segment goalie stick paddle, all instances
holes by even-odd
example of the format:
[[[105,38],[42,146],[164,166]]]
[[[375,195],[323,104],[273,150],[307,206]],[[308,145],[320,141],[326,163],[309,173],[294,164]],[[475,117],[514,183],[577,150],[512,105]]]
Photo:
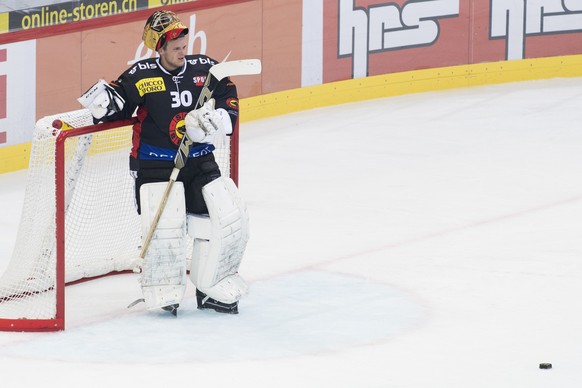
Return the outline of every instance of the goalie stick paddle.
[[[259,59],[247,59],[217,63],[211,67],[200,95],[195,105],[194,109],[201,107],[204,103],[210,99],[218,83],[223,79],[229,76],[261,74],[261,63]],[[175,158],[175,166],[173,169],[159,205],[140,252],[140,259],[143,260],[146,254],[160,219],[168,200],[173,185],[177,179],[180,170],[186,162],[193,143],[184,130],[184,134]]]

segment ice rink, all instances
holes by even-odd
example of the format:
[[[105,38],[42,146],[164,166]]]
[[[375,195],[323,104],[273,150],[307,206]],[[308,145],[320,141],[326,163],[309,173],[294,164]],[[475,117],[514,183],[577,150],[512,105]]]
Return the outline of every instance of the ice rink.
[[[90,387],[300,387],[579,388],[582,384],[582,77],[487,86],[372,100],[297,113],[241,124],[240,189],[251,214],[251,239],[240,271],[252,286],[249,296],[240,302],[240,315],[228,316],[196,310],[191,286],[177,318],[162,312],[148,312],[142,304],[130,309],[125,307],[141,295],[136,275],[116,276],[67,288],[67,331],[54,333],[0,333],[0,384],[2,388],[75,386]],[[11,257],[22,205],[25,171],[0,175],[0,274]],[[551,362],[554,369],[540,370],[541,362]]]

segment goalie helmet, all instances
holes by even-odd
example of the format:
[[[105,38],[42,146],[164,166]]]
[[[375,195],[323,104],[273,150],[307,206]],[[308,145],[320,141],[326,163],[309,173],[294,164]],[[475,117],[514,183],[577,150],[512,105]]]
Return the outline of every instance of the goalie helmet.
[[[145,24],[142,39],[146,47],[152,50],[156,51],[163,47],[166,42],[170,40],[176,39],[182,35],[188,33],[188,29],[180,20],[174,12],[162,10],[157,10],[148,19]]]

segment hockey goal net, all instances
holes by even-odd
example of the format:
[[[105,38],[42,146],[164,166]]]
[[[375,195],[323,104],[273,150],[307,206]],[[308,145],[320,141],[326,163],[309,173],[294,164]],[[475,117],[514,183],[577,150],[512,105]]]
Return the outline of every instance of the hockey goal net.
[[[129,154],[133,120],[93,125],[91,114],[86,109],[44,117],[38,121],[34,131],[21,218],[12,257],[0,279],[0,331],[57,331],[65,328],[65,285],[113,274],[131,271],[131,263],[138,257],[141,243],[140,220],[135,208],[133,179],[129,173]],[[236,132],[226,143],[214,152],[223,175],[230,176],[237,182],[237,160],[238,140]],[[55,119],[68,124],[72,129],[53,127]]]

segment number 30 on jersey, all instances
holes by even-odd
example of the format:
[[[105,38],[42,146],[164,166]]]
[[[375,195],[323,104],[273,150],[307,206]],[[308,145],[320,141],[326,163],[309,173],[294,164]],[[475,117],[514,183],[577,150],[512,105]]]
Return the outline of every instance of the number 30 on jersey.
[[[172,101],[171,107],[173,108],[184,107],[189,107],[192,105],[193,101],[193,97],[191,91],[187,90],[185,90],[180,92],[176,91],[171,91],[170,93]]]

